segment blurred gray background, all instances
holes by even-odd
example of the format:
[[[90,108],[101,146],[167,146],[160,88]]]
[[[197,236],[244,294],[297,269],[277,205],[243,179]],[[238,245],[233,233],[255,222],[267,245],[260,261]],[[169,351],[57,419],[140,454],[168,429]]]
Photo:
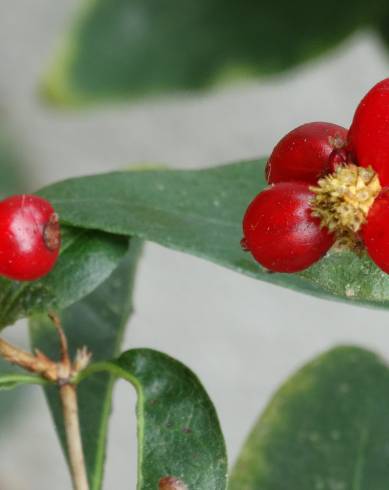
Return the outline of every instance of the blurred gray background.
[[[77,0],[58,2],[46,0],[0,0],[0,110],[20,144],[20,151],[29,164],[31,188],[70,176],[101,172],[138,162],[164,162],[179,168],[200,167],[242,158],[268,154],[281,135],[301,123],[316,120],[330,121],[348,126],[357,103],[370,86],[388,75],[389,59],[377,37],[368,32],[359,33],[324,58],[283,75],[202,94],[163,98],[146,102],[94,109],[86,112],[60,111],[44,107],[36,96],[37,82],[78,4]],[[135,295],[136,310],[125,340],[125,347],[148,346],[167,352],[190,366],[201,378],[217,408],[226,437],[230,462],[234,460],[253,422],[279,384],[296,369],[317,354],[337,344],[356,344],[370,348],[389,358],[389,316],[386,312],[319,300],[250,279],[195,258],[148,243],[140,265]],[[43,396],[37,387],[23,398],[23,416],[15,418],[0,435],[0,490],[64,490],[70,488],[70,482]],[[136,434],[134,411],[135,397],[131,387],[122,382],[116,388],[109,444],[105,489],[135,488],[136,470]],[[25,324],[21,323],[5,332],[8,339],[27,345]]]

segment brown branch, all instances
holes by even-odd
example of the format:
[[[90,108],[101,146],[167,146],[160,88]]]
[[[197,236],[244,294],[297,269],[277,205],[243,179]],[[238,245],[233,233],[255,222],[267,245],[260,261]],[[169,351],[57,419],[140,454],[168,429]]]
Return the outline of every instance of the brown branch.
[[[59,316],[53,312],[49,312],[49,317],[53,323],[57,331],[58,337],[59,335],[60,344],[61,358],[61,362],[65,364],[71,364],[68,347],[68,342],[63,329]]]
[[[90,355],[86,349],[77,352],[76,360],[73,364],[70,358],[67,339],[63,330],[60,319],[55,313],[50,313],[49,315],[57,331],[60,340],[61,360],[58,365],[57,380],[62,405],[69,461],[74,490],[89,490],[89,486],[86,469],[81,436],[78,411],[78,403],[76,387],[71,381],[73,376],[78,373],[85,363],[89,362]]]
[[[65,430],[69,457],[69,461],[74,489],[75,490],[89,490],[89,487],[86,470],[80,430],[78,411],[78,406],[76,386],[68,383],[59,387],[59,390],[62,403]]]
[[[19,366],[24,369],[42,376],[46,379],[52,381],[57,381],[57,364],[46,357],[44,354],[37,350],[35,356],[30,353],[26,352],[19,348],[0,338],[0,356],[11,363]]]
[[[79,423],[77,393],[76,386],[73,382],[74,377],[89,364],[91,355],[85,347],[78,350],[74,363],[70,358],[67,339],[58,316],[51,312],[49,316],[53,323],[59,336],[61,356],[59,362],[55,362],[37,349],[34,355],[19,348],[0,338],[0,356],[8,361],[57,384],[62,404],[70,468],[74,490],[89,490],[86,468],[85,464]]]

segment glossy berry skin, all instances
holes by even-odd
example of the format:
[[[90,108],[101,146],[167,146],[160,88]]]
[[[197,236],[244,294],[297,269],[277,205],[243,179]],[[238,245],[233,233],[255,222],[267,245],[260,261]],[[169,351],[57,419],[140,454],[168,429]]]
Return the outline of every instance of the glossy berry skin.
[[[317,183],[318,179],[332,170],[329,163],[329,158],[333,152],[337,153],[342,147],[346,145],[347,135],[347,130],[344,128],[335,124],[323,122],[313,122],[302,125],[296,128],[283,137],[275,147],[267,163],[266,170],[266,179],[269,184],[292,181],[301,181],[309,183],[313,185]]]
[[[59,255],[60,243],[60,233],[57,215],[49,202],[35,195],[15,195],[0,202],[0,274],[14,280],[28,281],[37,279],[47,274],[53,267]]]
[[[243,220],[244,246],[264,268],[274,272],[285,272],[290,273],[300,271],[310,266],[321,258],[333,244],[334,238],[326,229],[320,227],[320,220],[311,216],[310,201],[314,195],[309,189],[309,184],[293,182],[280,183],[268,188],[255,197],[249,206]]]
[[[384,188],[375,200],[369,211],[366,222],[362,228],[362,237],[367,251],[372,260],[385,272],[389,275],[389,188]]]
[[[351,127],[350,127],[348,139],[349,143],[348,147],[356,163],[361,166],[366,167],[371,166],[378,173],[381,185],[384,187],[389,185],[389,78],[380,82],[372,88],[362,100],[356,110]]]

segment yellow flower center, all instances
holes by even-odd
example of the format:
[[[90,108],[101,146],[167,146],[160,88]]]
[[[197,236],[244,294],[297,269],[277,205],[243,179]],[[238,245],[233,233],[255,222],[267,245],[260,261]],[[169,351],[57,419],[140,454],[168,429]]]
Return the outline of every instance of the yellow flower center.
[[[338,166],[334,172],[320,179],[317,186],[310,187],[310,189],[315,195],[311,204],[313,216],[320,218],[322,226],[326,226],[330,231],[336,234],[337,238],[341,240],[347,237],[354,236],[359,230],[361,226],[365,221],[370,208],[381,189],[381,186],[377,175],[371,167],[367,168],[357,166],[353,164],[345,164],[347,165]]]

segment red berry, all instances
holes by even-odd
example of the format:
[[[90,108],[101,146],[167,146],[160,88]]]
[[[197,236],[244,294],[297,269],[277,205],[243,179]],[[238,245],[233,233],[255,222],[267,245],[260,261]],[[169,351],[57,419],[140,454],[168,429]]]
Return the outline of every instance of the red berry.
[[[340,150],[346,144],[347,136],[347,130],[340,126],[334,124],[322,122],[311,122],[298,127],[287,134],[280,141],[275,147],[267,163],[266,170],[266,176],[268,184],[290,181],[301,181],[316,185],[318,179],[330,171],[329,158],[332,152]]]
[[[53,267],[58,257],[60,246],[60,234],[58,218],[51,204],[42,198],[34,195],[15,195],[0,202],[0,274],[15,280],[35,280],[47,274]]]
[[[384,188],[375,200],[368,213],[366,222],[362,228],[362,237],[368,253],[372,260],[385,272],[389,274],[389,188]]]
[[[359,105],[355,113],[348,137],[349,143],[349,148],[355,159],[357,164],[364,167],[371,166],[378,174],[382,186],[389,186],[389,78],[380,82],[372,88],[362,100]]]
[[[311,216],[310,200],[315,196],[309,189],[309,184],[297,182],[275,184],[257,195],[248,207],[243,220],[244,244],[258,262],[264,267],[271,271],[278,272],[295,272],[305,269],[321,258],[333,244],[334,238],[326,229],[320,226],[320,220]]]

